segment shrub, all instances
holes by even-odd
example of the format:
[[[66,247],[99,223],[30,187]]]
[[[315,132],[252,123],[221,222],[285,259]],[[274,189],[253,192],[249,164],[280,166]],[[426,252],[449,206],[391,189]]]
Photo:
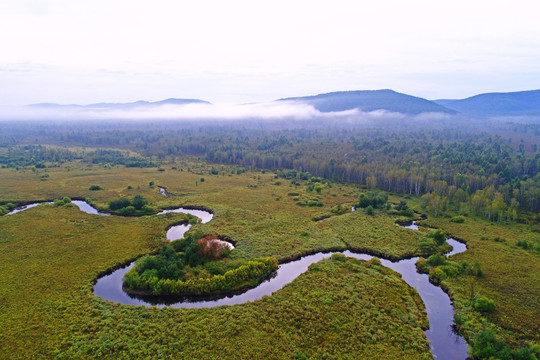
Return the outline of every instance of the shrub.
[[[439,246],[444,244],[446,240],[447,236],[445,232],[441,229],[430,230],[426,235],[426,237],[433,239]]]
[[[108,206],[110,210],[118,210],[127,207],[131,205],[131,203],[127,198],[123,197],[118,199],[110,201]]]
[[[476,310],[482,313],[491,313],[495,311],[496,310],[496,306],[494,302],[494,301],[484,297],[479,297],[481,298],[476,299],[473,306],[475,310]]]
[[[530,245],[529,244],[526,240],[518,240],[516,244],[519,247],[521,247],[526,250],[529,249]]]
[[[425,237],[421,239],[419,244],[419,248],[424,254],[428,254],[433,252],[437,250],[438,246],[436,242],[432,239],[427,237]]]
[[[407,210],[408,208],[407,202],[403,200],[400,200],[400,202],[396,207],[395,206],[396,210],[401,211]]]
[[[365,211],[368,216],[369,215],[374,215],[375,213],[374,208],[370,205],[365,208]]]
[[[465,219],[463,216],[454,216],[456,217],[452,217],[452,219],[450,221],[454,223],[464,223]]]
[[[62,206],[71,203],[71,199],[70,198],[66,196],[61,199],[58,199],[54,201],[54,205],[57,206]]]
[[[441,268],[437,267],[436,268],[432,268],[429,273],[429,278],[433,283],[438,284],[447,277],[445,273]]]
[[[142,195],[138,194],[136,194],[131,203],[136,210],[141,210],[144,206],[148,204],[148,202]]]
[[[485,330],[478,333],[478,334],[473,340],[470,353],[474,359],[498,359],[533,360],[538,359],[540,352],[537,345],[533,345],[529,347],[523,347],[519,349],[513,350],[505,343],[496,339],[492,330]]]
[[[388,200],[388,195],[381,193],[373,192],[369,192],[369,193],[361,195],[359,201],[355,205],[356,208],[366,208],[371,205],[374,208],[383,208]]]
[[[205,236],[198,240],[197,244],[198,246],[198,253],[201,258],[205,261],[219,260],[224,256],[224,252],[228,248],[218,241],[219,239],[215,236],[207,235],[209,236]]]
[[[334,214],[339,215],[345,214],[348,210],[348,208],[344,206],[340,203],[338,204],[329,211]]]
[[[120,214],[125,215],[130,215],[135,213],[136,211],[135,206],[134,208],[131,204],[130,206],[128,206],[119,210]]]
[[[447,261],[446,264],[440,266],[440,269],[443,270],[446,275],[447,278],[454,278],[461,274],[461,266],[457,263],[449,261]]]
[[[419,257],[415,264],[418,272],[421,273],[429,273],[429,268],[430,268],[425,258],[421,257]]]
[[[102,190],[102,187],[98,185],[91,185],[89,188],[90,191],[95,191]]]
[[[403,210],[399,212],[400,215],[408,217],[413,217],[414,215],[414,211],[410,208]]]
[[[346,258],[345,255],[337,253],[333,254],[332,254],[331,258],[333,261],[342,262],[346,262]]]
[[[484,275],[484,273],[479,262],[475,262],[473,265],[472,269],[472,273],[477,277],[483,277]]]
[[[431,266],[438,266],[446,264],[447,260],[444,256],[438,253],[432,255],[427,259],[427,263]]]
[[[465,261],[462,261],[460,264],[461,268],[461,273],[465,275],[471,275],[473,274],[473,270],[469,262]]]

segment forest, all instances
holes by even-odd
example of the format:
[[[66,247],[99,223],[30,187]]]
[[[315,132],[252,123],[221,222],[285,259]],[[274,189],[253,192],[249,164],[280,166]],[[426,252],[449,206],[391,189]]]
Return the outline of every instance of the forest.
[[[438,216],[453,206],[453,210],[484,216],[493,221],[538,221],[537,215],[540,210],[539,172],[540,168],[540,125],[508,122],[495,124],[490,131],[481,131],[483,124],[460,123],[456,119],[456,123],[399,125],[382,122],[375,126],[327,123],[306,124],[256,123],[250,126],[243,123],[220,124],[208,123],[167,123],[144,129],[142,124],[108,124],[103,131],[98,125],[47,125],[40,133],[26,132],[24,126],[7,129],[0,138],[0,144],[5,143],[8,152],[0,155],[1,166],[29,166],[42,167],[45,162],[68,161],[77,158],[87,162],[140,167],[156,166],[161,162],[184,156],[194,156],[215,164],[235,165],[241,169],[294,170],[334,181],[358,184],[369,188],[422,197],[424,206]],[[142,158],[115,150],[87,150],[77,155],[62,148],[50,150],[37,146],[7,146],[10,142],[23,143],[30,140],[61,145],[130,149],[145,156]]]

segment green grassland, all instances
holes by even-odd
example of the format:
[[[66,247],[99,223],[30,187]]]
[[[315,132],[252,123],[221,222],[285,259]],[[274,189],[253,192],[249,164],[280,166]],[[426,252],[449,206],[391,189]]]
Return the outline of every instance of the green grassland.
[[[166,228],[187,218],[179,213],[135,218],[114,216],[105,217],[85,214],[72,205],[43,205],[14,215],[0,217],[0,358],[145,358],[348,358],[432,358],[423,331],[427,321],[419,296],[390,270],[376,265],[338,257],[312,265],[309,271],[270,297],[247,304],[195,310],[143,308],[105,302],[92,294],[92,283],[101,272],[141,255],[156,251],[165,243]],[[210,175],[210,167],[198,161],[162,165],[162,169],[91,165],[74,161],[58,167],[37,170],[0,169],[0,202],[23,202],[58,199],[67,196],[87,199],[95,206],[105,209],[110,200],[142,194],[155,209],[183,206],[202,206],[214,212],[214,219],[206,224],[196,224],[191,231],[222,236],[235,240],[236,248],[230,255],[234,260],[270,256],[282,261],[321,250],[353,248],[395,258],[417,255],[422,233],[400,228],[394,222],[403,219],[378,209],[373,217],[362,211],[350,211],[362,190],[355,186],[338,184],[324,185],[320,193],[307,190],[307,181],[295,183],[268,172],[248,172],[237,174],[234,168],[220,167],[215,175]],[[429,217],[426,222],[468,242],[469,250],[455,258],[481,263],[486,277],[475,280],[475,290],[496,301],[497,311],[487,319],[510,344],[518,347],[523,339],[537,341],[540,295],[540,256],[536,252],[516,247],[517,240],[526,239],[532,244],[539,235],[525,224],[496,224],[468,216],[463,224],[451,223],[449,218]],[[456,306],[464,311],[470,290],[470,278],[459,278],[443,281],[456,301]],[[470,329],[462,329],[472,337],[483,324],[479,316],[471,314]],[[340,203],[349,210],[320,222],[314,221],[331,212]],[[316,198],[323,206],[299,206],[297,202]],[[177,196],[165,197],[159,194],[158,184]],[[103,190],[89,191],[90,185],[99,185]],[[420,212],[419,201],[409,200]],[[398,202],[400,197],[390,196],[390,201]]]
[[[324,358],[360,358],[370,356],[381,358],[431,358],[422,329],[427,324],[419,296],[392,271],[383,267],[340,257],[316,264],[311,270],[274,295],[256,302],[236,306],[194,310],[133,307],[105,302],[91,294],[91,285],[98,272],[125,260],[154,249],[162,244],[167,224],[181,220],[184,216],[177,214],[155,217],[130,218],[94,216],[82,213],[76,207],[45,205],[13,215],[0,218],[3,242],[0,246],[1,332],[1,358],[8,358],[167,358],[291,358],[295,355]]]
[[[467,242],[468,250],[452,258],[457,261],[479,262],[484,272],[484,277],[460,277],[453,279],[448,279],[443,282],[453,297],[459,314],[470,320],[463,328],[465,335],[470,337],[484,327],[491,325],[504,341],[516,346],[531,341],[540,342],[540,267],[540,254],[532,249],[526,250],[516,245],[519,240],[524,240],[531,244],[536,244],[540,239],[540,233],[531,231],[529,225],[513,223],[499,224],[476,218],[467,217],[463,224],[452,223],[449,218],[429,218],[422,222],[427,225],[444,229],[451,235]],[[497,307],[497,311],[486,316],[489,322],[482,324],[482,319],[476,314],[470,312],[471,288],[475,296],[484,296],[494,301]]]
[[[349,213],[331,218],[320,223],[313,220],[338,204],[350,207],[357,199],[359,191],[356,187],[336,185],[324,188],[320,194],[308,193],[306,184],[296,185],[285,179],[276,179],[273,173],[255,173],[208,175],[208,171],[196,165],[191,165],[191,172],[187,172],[188,165],[182,167],[184,171],[174,170],[158,171],[154,168],[107,168],[96,166],[90,168],[85,164],[78,165],[72,163],[70,167],[47,168],[48,181],[40,181],[39,175],[28,170],[0,169],[0,176],[5,180],[0,186],[0,196],[7,201],[49,200],[65,196],[88,198],[93,205],[105,209],[110,200],[121,197],[133,198],[135,194],[142,194],[154,208],[165,208],[183,205],[202,206],[212,210],[216,215],[213,221],[198,228],[205,233],[214,233],[233,239],[238,245],[233,257],[248,259],[271,256],[282,260],[325,249],[345,249],[349,243],[354,248],[369,248],[378,253],[399,257],[416,253],[420,236],[393,225],[398,218],[379,214],[383,222],[364,221],[366,217],[362,212]],[[296,204],[298,198],[309,198],[318,197],[325,207],[303,207]],[[169,192],[180,196],[174,197],[165,197],[159,194],[157,185],[166,187]],[[103,190],[90,192],[89,186],[95,184],[101,186]],[[377,241],[381,235],[385,241]],[[289,196],[296,192],[299,196]],[[355,224],[346,224],[352,220]],[[156,185],[149,186],[150,181]]]

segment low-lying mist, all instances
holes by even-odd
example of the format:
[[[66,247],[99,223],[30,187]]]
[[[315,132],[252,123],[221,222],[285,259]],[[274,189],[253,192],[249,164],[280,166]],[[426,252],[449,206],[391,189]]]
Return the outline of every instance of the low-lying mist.
[[[280,101],[276,102],[244,104],[216,104],[196,103],[181,105],[168,104],[158,105],[149,104],[139,105],[135,104],[127,106],[96,105],[90,106],[67,105],[63,106],[51,104],[35,105],[17,108],[3,109],[0,113],[0,120],[5,121],[13,120],[20,121],[45,121],[64,122],[114,120],[120,122],[177,121],[241,121],[245,120],[272,121],[289,120],[296,121],[321,121],[328,120],[357,123],[366,122],[378,122],[382,120],[406,120],[411,119],[420,121],[450,119],[451,115],[439,113],[425,113],[413,116],[382,110],[367,112],[356,109],[332,112],[321,112],[311,105],[293,101]]]

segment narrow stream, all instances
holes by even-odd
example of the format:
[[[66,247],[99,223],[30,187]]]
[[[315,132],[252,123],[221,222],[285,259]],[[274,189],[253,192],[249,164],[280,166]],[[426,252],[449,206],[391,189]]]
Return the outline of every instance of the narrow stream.
[[[27,204],[29,205],[24,205],[17,207],[10,212],[4,215],[6,216],[15,214],[28,209],[35,207],[39,205],[46,204],[52,204],[52,202],[36,202],[38,203]]]
[[[308,270],[309,265],[329,257],[335,253],[339,253],[362,260],[372,259],[372,255],[352,252],[348,250],[343,252],[318,253],[311,255],[305,256],[297,260],[282,264],[271,278],[266,280],[256,287],[239,294],[226,296],[220,298],[200,300],[181,299],[168,297],[162,298],[156,297],[144,298],[132,297],[122,290],[122,279],[126,272],[130,270],[134,262],[98,279],[94,287],[94,294],[106,300],[129,305],[183,308],[192,308],[211,307],[240,304],[257,300],[270,295],[295,279],[301,274]],[[430,283],[428,275],[416,273],[415,263],[418,257],[393,262],[385,259],[380,259],[382,264],[401,274],[404,281],[417,290],[425,305],[430,327],[425,333],[430,343],[430,347],[435,360],[463,360],[467,358],[468,346],[464,339],[452,330],[454,311],[449,297],[441,288]],[[158,215],[173,212],[190,214],[200,218],[202,223],[208,223],[214,215],[207,211],[179,208],[161,211]],[[172,226],[167,233],[167,237],[170,241],[181,239],[191,226],[191,224]],[[454,248],[446,256],[450,256],[466,251],[466,245],[448,237],[447,242]],[[101,213],[83,201],[73,201],[82,211],[91,214],[107,216],[111,214]],[[6,215],[14,214],[44,203],[34,203],[18,208]],[[397,225],[413,230],[419,229],[415,222]]]

